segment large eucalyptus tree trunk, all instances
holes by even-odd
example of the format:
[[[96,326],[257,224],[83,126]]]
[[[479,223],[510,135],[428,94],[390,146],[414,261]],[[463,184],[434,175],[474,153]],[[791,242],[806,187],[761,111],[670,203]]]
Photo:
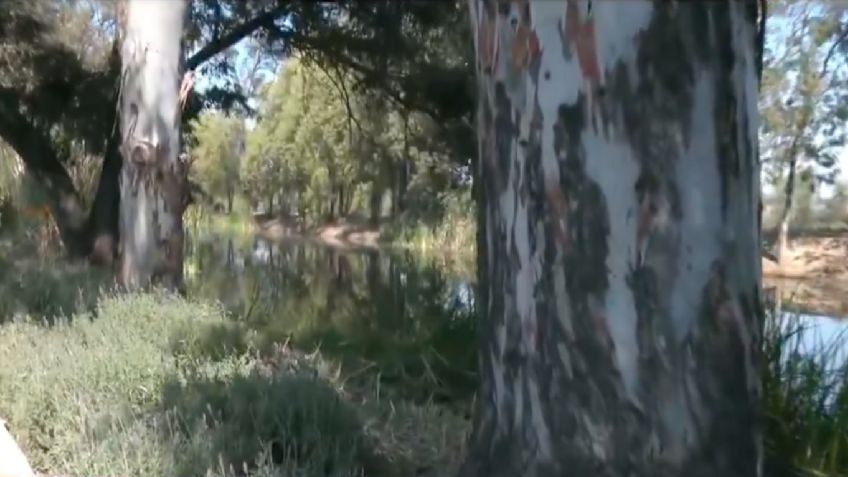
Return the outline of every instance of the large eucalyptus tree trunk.
[[[722,1],[696,2],[530,0],[506,2],[470,0],[477,58],[479,154],[477,184],[479,211],[479,275],[481,306],[481,391],[469,453],[462,476],[655,476],[752,477],[759,474],[762,449],[758,420],[761,320],[758,210],[757,87],[755,48],[756,3]]]
[[[182,35],[187,0],[129,0],[127,6],[126,35],[121,53],[123,74],[121,110],[122,145],[121,204],[121,255],[120,282],[129,287],[147,286],[152,283],[178,289],[182,284],[184,190],[186,181],[184,165],[178,158],[180,115],[178,90],[182,57]]]

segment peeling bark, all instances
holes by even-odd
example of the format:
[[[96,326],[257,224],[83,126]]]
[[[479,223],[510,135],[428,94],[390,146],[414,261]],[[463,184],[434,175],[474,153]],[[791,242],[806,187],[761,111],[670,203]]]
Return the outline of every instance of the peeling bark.
[[[480,217],[478,238],[481,317],[481,395],[464,476],[760,476],[762,449],[758,416],[761,327],[759,235],[759,164],[757,156],[757,60],[755,52],[757,10],[744,2],[600,2],[569,0],[469,0],[477,55],[479,155],[475,185]]]
[[[183,284],[183,213],[186,201],[186,169],[179,156],[180,107],[178,97],[182,48],[181,40],[187,5],[187,0],[130,0],[127,5],[126,35],[122,50],[121,153],[123,160],[120,182],[121,196],[120,218],[121,238],[121,261],[119,280],[124,286],[132,288],[156,284],[172,289],[181,289]]]

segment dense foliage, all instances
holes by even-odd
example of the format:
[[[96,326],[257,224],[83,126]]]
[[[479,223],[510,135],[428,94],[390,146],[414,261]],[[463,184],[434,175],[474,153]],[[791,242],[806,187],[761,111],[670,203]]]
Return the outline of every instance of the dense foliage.
[[[254,127],[246,134],[243,157],[229,145],[232,137],[239,137],[245,122],[216,113],[205,114],[193,125],[195,145],[192,150],[198,179],[207,190],[223,198],[234,189],[232,181],[241,180],[240,188],[253,207],[314,223],[325,218],[367,216],[374,224],[386,217],[408,217],[435,224],[443,218],[452,196],[470,198],[469,167],[453,157],[455,153],[432,117],[424,113],[406,110],[382,95],[358,86],[350,75],[330,71],[309,60],[293,57],[286,61],[277,79],[262,87],[258,99],[259,108]]]
[[[836,192],[828,203],[817,204],[815,192],[823,185],[833,185],[838,172],[838,156],[846,142],[845,121],[848,117],[848,71],[844,58],[833,57],[834,49],[840,46],[833,33],[841,28],[842,10],[836,7],[830,8],[816,2],[795,2],[779,1],[770,3],[772,14],[769,19],[768,42],[764,54],[764,65],[760,95],[761,128],[760,143],[767,211],[766,226],[774,226],[777,221],[788,220],[797,225],[810,226],[819,221],[831,221],[844,204],[844,184],[838,184]]]

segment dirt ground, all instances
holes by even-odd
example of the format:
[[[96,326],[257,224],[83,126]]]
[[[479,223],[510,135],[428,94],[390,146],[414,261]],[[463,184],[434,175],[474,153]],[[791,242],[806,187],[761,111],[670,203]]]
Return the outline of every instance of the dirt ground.
[[[296,225],[282,218],[266,220],[255,220],[255,227],[260,235],[273,240],[296,239],[314,240],[329,246],[341,249],[378,249],[380,235],[379,228],[365,224],[352,221],[340,221],[308,229]]]
[[[801,237],[790,240],[789,256],[782,265],[764,256],[762,262],[763,276],[771,278],[817,279],[824,278],[848,282],[848,235],[832,237]]]

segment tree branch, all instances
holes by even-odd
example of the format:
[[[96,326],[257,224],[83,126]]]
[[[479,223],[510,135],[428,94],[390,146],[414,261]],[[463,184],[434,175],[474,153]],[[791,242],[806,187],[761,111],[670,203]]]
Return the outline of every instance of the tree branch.
[[[762,84],[762,78],[765,50],[765,42],[766,30],[768,11],[767,0],[759,0],[759,21],[756,41],[757,55],[757,69],[758,83]]]
[[[13,92],[0,90],[0,100],[3,104],[0,110],[0,135],[23,161],[29,174],[33,175],[45,189],[53,218],[59,230],[62,241],[71,256],[79,256],[87,254],[87,245],[84,240],[85,215],[81,201],[71,178],[53,148],[48,134],[38,128],[14,106],[17,99]]]
[[[823,61],[822,71],[821,72],[820,77],[824,77],[827,72],[828,64],[835,52],[842,42],[848,39],[848,28],[845,28],[842,32],[834,42],[829,49]]]
[[[288,5],[281,4],[264,13],[257,16],[236,27],[224,35],[213,40],[208,43],[186,60],[185,70],[194,70],[203,63],[219,53],[234,45],[257,30],[272,23],[284,13],[288,10]]]

